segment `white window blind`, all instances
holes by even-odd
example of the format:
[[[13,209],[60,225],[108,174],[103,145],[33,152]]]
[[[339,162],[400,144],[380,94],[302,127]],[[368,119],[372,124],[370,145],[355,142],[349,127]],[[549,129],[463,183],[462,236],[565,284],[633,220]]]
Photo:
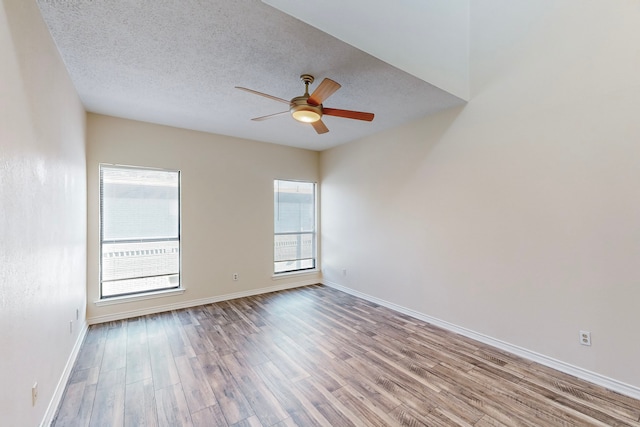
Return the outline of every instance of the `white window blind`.
[[[274,273],[280,273],[311,269],[316,268],[316,208],[315,183],[307,182],[280,180],[274,180],[274,216],[275,220],[274,251]]]
[[[180,173],[176,171],[101,165],[100,170],[100,185],[101,287],[101,297],[105,298],[180,287]]]

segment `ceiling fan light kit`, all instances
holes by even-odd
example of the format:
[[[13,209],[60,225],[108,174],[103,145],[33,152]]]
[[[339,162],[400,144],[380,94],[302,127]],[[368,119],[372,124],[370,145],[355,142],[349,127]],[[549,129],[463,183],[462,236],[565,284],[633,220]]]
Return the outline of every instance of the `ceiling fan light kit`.
[[[323,115],[327,115],[365,121],[372,121],[374,117],[374,113],[369,113],[347,110],[328,108],[325,109],[322,104],[325,100],[339,89],[341,85],[331,79],[325,78],[310,96],[309,93],[309,85],[314,82],[314,77],[308,74],[304,74],[299,77],[305,83],[305,93],[301,96],[295,97],[290,101],[250,89],[236,86],[236,88],[280,102],[289,104],[289,112],[294,119],[303,123],[311,124],[315,131],[319,134],[325,133],[329,131],[321,119]],[[259,121],[287,113],[286,111],[265,116],[258,117],[251,120]]]
[[[321,119],[322,115],[322,106],[316,106],[308,105],[305,98],[299,97],[293,99],[291,103],[290,112],[293,118],[300,122],[307,123],[312,123],[317,121]],[[302,100],[298,100],[298,98],[303,98]]]

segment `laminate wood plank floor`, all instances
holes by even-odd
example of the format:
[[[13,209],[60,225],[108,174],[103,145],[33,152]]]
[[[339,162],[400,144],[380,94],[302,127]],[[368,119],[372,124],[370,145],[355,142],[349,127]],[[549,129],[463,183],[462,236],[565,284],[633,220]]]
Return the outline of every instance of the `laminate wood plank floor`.
[[[53,426],[279,426],[640,426],[640,401],[592,384],[361,299],[321,285],[316,285],[92,326],[86,336],[55,419]]]

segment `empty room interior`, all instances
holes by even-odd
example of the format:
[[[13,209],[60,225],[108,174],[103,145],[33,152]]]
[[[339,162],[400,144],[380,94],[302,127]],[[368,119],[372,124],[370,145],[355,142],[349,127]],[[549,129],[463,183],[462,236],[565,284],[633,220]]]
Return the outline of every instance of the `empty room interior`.
[[[0,0],[0,425],[163,425],[291,426],[296,425],[640,425],[640,197],[640,1],[527,0],[329,1],[311,3],[286,0],[194,1]]]

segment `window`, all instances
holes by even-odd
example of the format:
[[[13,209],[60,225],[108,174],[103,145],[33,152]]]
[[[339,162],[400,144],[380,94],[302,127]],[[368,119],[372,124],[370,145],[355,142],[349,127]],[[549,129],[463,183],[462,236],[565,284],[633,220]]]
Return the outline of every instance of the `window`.
[[[152,169],[118,166],[100,165],[100,219],[101,265],[100,272],[101,298],[107,298],[176,288],[180,288],[180,172]]]
[[[316,208],[315,183],[295,181],[275,180],[274,185],[275,231],[274,240],[274,273],[282,273],[316,268]]]

